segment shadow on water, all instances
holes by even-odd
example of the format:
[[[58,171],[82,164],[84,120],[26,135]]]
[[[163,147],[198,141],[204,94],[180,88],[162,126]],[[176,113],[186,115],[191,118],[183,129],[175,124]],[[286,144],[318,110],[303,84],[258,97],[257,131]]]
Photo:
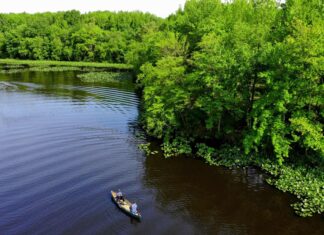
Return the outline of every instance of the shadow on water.
[[[200,233],[217,234],[323,234],[324,230],[323,217],[319,216],[304,219],[299,217],[294,214],[292,209],[289,205],[295,201],[294,197],[283,193],[268,185],[265,181],[266,176],[256,169],[251,167],[244,169],[228,169],[221,167],[212,167],[205,164],[201,160],[181,157],[177,158],[165,159],[161,156],[151,156],[146,158],[144,184],[156,192],[156,200],[161,210],[174,214],[178,217],[188,218],[195,226],[200,228]]]

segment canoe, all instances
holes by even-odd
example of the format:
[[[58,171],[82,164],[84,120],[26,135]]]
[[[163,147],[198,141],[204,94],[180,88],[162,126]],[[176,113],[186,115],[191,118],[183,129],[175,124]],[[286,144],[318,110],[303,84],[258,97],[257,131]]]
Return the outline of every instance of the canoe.
[[[135,214],[132,213],[130,209],[132,203],[125,198],[125,200],[121,202],[118,202],[116,198],[116,195],[117,193],[113,191],[111,191],[111,193],[112,199],[117,206],[124,212],[128,215],[139,220],[141,220],[142,217],[140,213],[138,212]]]

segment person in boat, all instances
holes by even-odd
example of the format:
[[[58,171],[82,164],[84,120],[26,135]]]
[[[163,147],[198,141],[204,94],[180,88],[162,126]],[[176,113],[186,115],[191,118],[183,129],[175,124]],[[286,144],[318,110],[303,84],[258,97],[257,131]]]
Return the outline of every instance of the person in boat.
[[[116,199],[119,203],[119,201],[124,201],[124,197],[120,189],[119,189],[116,195]]]
[[[137,209],[137,205],[136,202],[132,204],[131,207],[131,211],[133,214],[137,214],[138,213]]]

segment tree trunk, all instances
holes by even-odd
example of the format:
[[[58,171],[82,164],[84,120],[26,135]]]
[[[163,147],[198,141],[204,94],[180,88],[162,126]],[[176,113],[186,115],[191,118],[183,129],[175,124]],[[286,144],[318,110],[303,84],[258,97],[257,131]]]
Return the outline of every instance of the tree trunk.
[[[252,112],[253,108],[254,99],[255,93],[255,89],[257,77],[257,73],[255,71],[254,77],[252,83],[252,88],[250,89],[250,93],[249,104],[247,109],[246,116],[247,126],[250,128],[252,124],[250,118],[248,118],[249,114]]]

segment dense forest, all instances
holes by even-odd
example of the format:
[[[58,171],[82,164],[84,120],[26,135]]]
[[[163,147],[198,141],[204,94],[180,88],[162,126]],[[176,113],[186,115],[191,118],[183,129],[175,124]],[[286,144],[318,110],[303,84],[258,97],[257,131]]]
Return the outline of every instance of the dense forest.
[[[292,178],[285,178],[281,186],[277,181],[276,186],[285,191],[292,191],[310,202],[297,205],[295,209],[305,216],[324,211],[323,179],[324,155],[323,121],[324,117],[324,3],[319,0],[288,0],[281,4],[273,0],[235,0],[225,3],[219,0],[188,0],[184,7],[165,19],[142,13],[121,13],[99,12],[81,14],[77,11],[36,14],[0,14],[0,57],[22,59],[82,61],[102,61],[132,64],[138,78],[137,83],[142,92],[143,103],[141,120],[148,134],[164,141],[162,147],[166,156],[185,154],[193,154],[203,157],[209,164],[217,164],[222,156],[235,155],[234,162],[259,162],[263,168],[267,168],[265,161],[275,164],[280,168],[268,167],[268,171],[279,177],[278,172],[293,169]],[[311,176],[313,188],[306,189],[287,184],[293,178],[297,178],[296,174]]]
[[[158,22],[162,20],[152,15],[138,12],[129,13],[123,12],[118,13],[104,12],[95,12],[81,15],[79,11],[72,10],[67,12],[30,14],[25,13],[19,14],[0,14],[0,58],[9,58],[43,60],[80,61],[125,63],[125,55],[128,50],[128,45],[142,35],[143,25]]]
[[[152,135],[163,138],[172,145],[172,140],[175,144],[202,141],[215,140],[244,147],[246,153],[257,151],[273,152],[279,163],[297,152],[318,157],[319,163],[324,158],[324,142],[322,129],[323,119],[323,70],[324,34],[323,7],[319,1],[287,1],[287,5],[278,6],[274,1],[236,1],[232,4],[223,4],[214,0],[204,1],[188,1],[184,9],[169,18],[163,27],[164,31],[144,36],[138,46],[138,58],[142,59],[148,57],[147,62],[140,69],[139,81],[144,86],[145,120],[147,128]]]

